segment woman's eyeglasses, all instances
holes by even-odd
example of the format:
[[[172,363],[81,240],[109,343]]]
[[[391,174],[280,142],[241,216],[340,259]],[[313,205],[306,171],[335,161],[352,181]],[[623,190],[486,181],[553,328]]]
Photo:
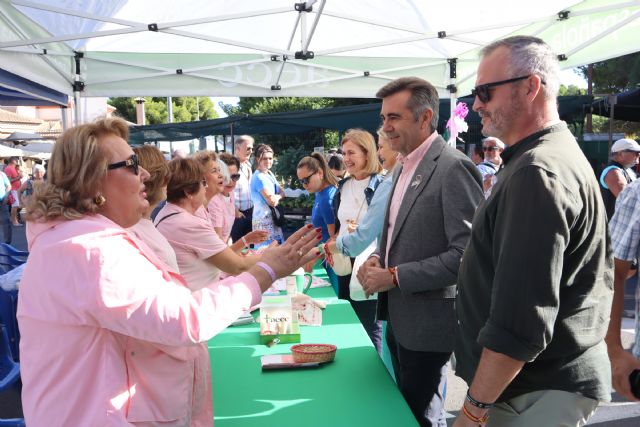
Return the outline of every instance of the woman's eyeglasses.
[[[314,172],[304,178],[299,179],[300,184],[304,186],[308,185],[312,176],[316,174],[318,172]]]
[[[241,175],[238,173],[234,174],[232,174],[230,175],[230,179],[235,182],[236,182],[240,179]]]
[[[490,89],[499,86],[512,83],[529,78],[532,75],[527,75],[525,76],[517,77],[505,80],[483,84],[477,86],[471,90],[471,95],[478,98],[482,103],[487,103],[490,101],[491,97]],[[544,80],[542,80],[541,84],[546,84]]]
[[[139,175],[139,166],[140,164],[138,156],[135,153],[126,160],[119,162],[113,163],[108,165],[108,170],[118,169],[124,167],[131,168],[135,175]]]

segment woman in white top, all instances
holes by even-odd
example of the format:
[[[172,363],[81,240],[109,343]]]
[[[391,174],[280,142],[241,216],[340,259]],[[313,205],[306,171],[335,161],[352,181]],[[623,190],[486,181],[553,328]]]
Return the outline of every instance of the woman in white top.
[[[334,198],[334,211],[337,219],[336,224],[338,237],[346,235],[351,232],[355,231],[359,223],[367,213],[369,204],[377,187],[383,179],[382,167],[377,156],[377,152],[374,138],[369,132],[359,129],[351,129],[346,132],[341,142],[344,160],[348,177],[339,182],[338,192]],[[349,295],[349,286],[351,275],[338,277],[339,287],[339,298],[349,300],[377,350],[380,354],[382,334],[381,322],[375,320],[376,300],[352,301]]]

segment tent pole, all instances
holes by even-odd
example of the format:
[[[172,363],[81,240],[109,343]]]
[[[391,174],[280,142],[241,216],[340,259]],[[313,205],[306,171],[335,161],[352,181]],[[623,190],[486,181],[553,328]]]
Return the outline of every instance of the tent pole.
[[[610,155],[611,151],[613,134],[614,112],[615,106],[617,102],[617,95],[613,94],[612,94],[608,96],[608,98],[610,106],[610,116],[609,131],[608,152]]]
[[[67,107],[60,107],[61,115],[61,119],[63,131],[65,131],[69,128],[68,119],[68,115],[67,117],[68,111]]]
[[[168,123],[173,123],[173,114],[172,101],[172,97],[167,97],[167,105],[168,119]]]
[[[450,93],[450,119],[453,119],[455,110],[456,109],[457,93],[456,79],[457,75],[457,58],[451,58],[447,60],[449,67],[449,81],[450,83],[447,87]],[[453,138],[450,143],[453,148],[456,148],[456,140],[457,139]]]
[[[81,79],[81,62],[80,60],[84,57],[84,53],[76,51],[75,54],[75,71],[73,87],[74,97],[75,126],[81,125],[81,120],[82,114],[80,102],[80,92],[84,90],[84,83]]]

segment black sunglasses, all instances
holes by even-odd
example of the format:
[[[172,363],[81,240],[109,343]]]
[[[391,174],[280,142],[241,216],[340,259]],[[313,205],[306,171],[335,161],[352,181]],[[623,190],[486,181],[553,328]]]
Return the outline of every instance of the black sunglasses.
[[[310,180],[311,177],[317,173],[318,172],[314,172],[304,178],[299,179],[300,184],[304,186],[309,184]]]
[[[238,173],[234,174],[232,174],[230,175],[230,179],[235,182],[236,182],[240,179],[241,175]]]
[[[140,164],[138,156],[135,153],[126,160],[119,162],[113,163],[108,165],[108,170],[119,169],[117,168],[127,167],[132,169],[135,175],[139,175],[139,166]]]
[[[484,103],[488,103],[491,98],[490,89],[499,86],[515,82],[529,78],[532,75],[523,76],[500,81],[488,83],[476,86],[471,92],[472,97],[478,97],[479,100]],[[546,84],[544,80],[542,80],[542,84]]]

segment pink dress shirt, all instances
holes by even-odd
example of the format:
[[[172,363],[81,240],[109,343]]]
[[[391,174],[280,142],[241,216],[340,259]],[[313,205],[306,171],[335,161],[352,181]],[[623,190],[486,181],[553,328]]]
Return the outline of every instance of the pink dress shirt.
[[[208,206],[209,213],[209,218],[213,227],[222,229],[221,238],[224,242],[228,242],[230,237],[232,226],[235,220],[235,204],[233,194],[231,192],[229,197],[224,196],[221,192],[212,198]]]
[[[195,291],[218,279],[221,271],[206,259],[217,254],[228,248],[227,244],[221,240],[213,228],[202,207],[195,215],[172,203],[167,203],[157,215],[155,221],[157,228],[169,242],[175,252],[180,272],[188,284],[189,288]]]
[[[414,175],[418,165],[438,135],[438,133],[434,131],[428,138],[413,151],[406,156],[398,155],[398,161],[402,166],[402,170],[393,191],[390,205],[388,218],[389,218],[387,235],[389,243],[391,241],[399,209],[410,182],[417,179]],[[387,245],[385,259],[389,260],[389,249],[391,245]]]
[[[27,224],[30,254],[23,274],[18,305],[18,320],[22,337],[20,341],[23,409],[27,425],[34,427],[103,426],[178,426],[213,425],[212,419],[199,423],[191,417],[194,384],[192,364],[197,359],[192,350],[221,331],[241,314],[260,301],[260,290],[254,277],[246,273],[207,286],[196,292],[190,292],[182,277],[167,270],[164,264],[141,242],[101,214],[74,220]]]

